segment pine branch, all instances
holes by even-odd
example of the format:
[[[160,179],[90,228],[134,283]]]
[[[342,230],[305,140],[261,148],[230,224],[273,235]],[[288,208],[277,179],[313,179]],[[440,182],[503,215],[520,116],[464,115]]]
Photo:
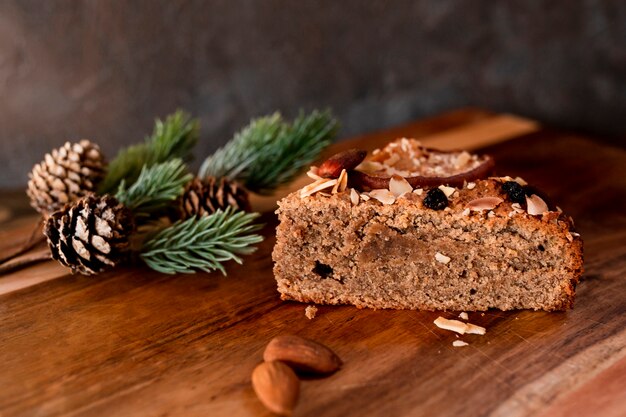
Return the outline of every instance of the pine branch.
[[[191,119],[189,115],[179,110],[168,116],[164,122],[157,118],[152,135],[146,139],[144,143],[133,145],[121,150],[116,157],[109,165],[107,175],[98,189],[101,194],[115,192],[123,180],[130,186],[137,180],[144,165],[150,167],[155,164],[178,158],[189,161],[192,156],[191,152],[198,140],[199,126],[197,119]]]
[[[305,167],[311,164],[334,138],[338,129],[338,124],[329,111],[321,112],[315,111],[308,115],[301,114],[290,124],[284,120],[279,113],[253,120],[248,126],[234,136],[234,138],[204,161],[200,170],[200,177],[205,178],[209,176],[222,177],[240,181],[248,190],[262,194],[269,194],[276,188],[290,181]]]
[[[184,186],[192,179],[192,175],[187,173],[185,165],[181,159],[175,159],[171,161],[157,164],[150,167],[144,166],[139,175],[136,182],[127,188],[123,179],[116,194],[116,198],[133,212],[135,218],[148,217],[165,209],[170,203],[178,198],[184,191]]]
[[[199,270],[209,272],[217,269],[226,275],[223,263],[232,260],[241,264],[242,260],[239,255],[246,255],[254,252],[257,248],[250,246],[263,240],[262,236],[252,233],[261,229],[261,225],[252,223],[260,214],[236,211],[229,207],[224,211],[219,210],[215,213],[178,222],[162,230],[144,244],[140,257],[151,268],[157,271],[170,274],[179,273],[193,273]]]

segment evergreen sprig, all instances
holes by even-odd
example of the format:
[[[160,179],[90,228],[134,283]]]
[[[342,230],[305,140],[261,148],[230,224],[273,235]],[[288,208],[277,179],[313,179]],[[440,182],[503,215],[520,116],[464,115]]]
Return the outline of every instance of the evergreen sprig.
[[[185,163],[180,159],[175,159],[171,161],[157,164],[149,167],[146,164],[141,171],[137,179],[131,186],[127,188],[125,180],[122,181],[116,194],[116,198],[133,212],[135,218],[139,219],[143,217],[147,217],[164,210],[183,193],[185,184],[192,180],[192,175],[187,173]]]
[[[149,267],[157,271],[170,274],[179,273],[193,273],[199,270],[210,272],[217,269],[226,275],[223,263],[232,260],[241,264],[242,260],[239,255],[249,254],[257,250],[253,245],[263,240],[262,236],[253,233],[262,227],[252,222],[258,218],[259,214],[236,211],[230,207],[223,211],[219,210],[212,214],[180,221],[162,230],[144,244],[140,256]]]
[[[143,143],[130,146],[121,150],[115,158],[109,165],[107,173],[99,188],[99,193],[112,193],[116,191],[123,179],[128,186],[134,184],[141,172],[144,166],[150,167],[155,164],[178,158],[189,161],[192,155],[192,150],[198,140],[199,130],[199,124],[197,120],[192,118],[186,113],[179,110],[167,117],[164,121],[156,119],[153,133]]]
[[[240,181],[248,190],[261,194],[268,194],[278,187],[290,181],[305,167],[311,164],[319,155],[322,150],[332,142],[338,130],[338,124],[329,111],[315,111],[307,115],[302,113],[291,123],[286,122],[279,113],[253,120],[249,125],[235,135],[227,144],[205,159],[199,173],[201,179],[210,176],[227,178]]]

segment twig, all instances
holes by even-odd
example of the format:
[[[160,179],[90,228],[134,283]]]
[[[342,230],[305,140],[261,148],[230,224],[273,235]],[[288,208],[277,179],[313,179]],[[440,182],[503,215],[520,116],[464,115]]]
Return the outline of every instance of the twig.
[[[17,269],[19,269],[32,264],[47,260],[52,259],[50,251],[47,247],[34,252],[30,252],[14,258],[1,264],[0,267],[0,275],[2,275]]]

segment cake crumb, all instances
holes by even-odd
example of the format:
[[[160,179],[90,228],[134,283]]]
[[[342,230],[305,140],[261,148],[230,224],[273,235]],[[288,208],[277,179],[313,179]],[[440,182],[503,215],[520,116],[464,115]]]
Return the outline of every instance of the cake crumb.
[[[455,347],[461,347],[468,346],[469,344],[461,340],[456,340],[452,342],[452,345]]]
[[[451,258],[438,252],[435,255],[435,259],[439,262],[444,264],[448,264],[450,262]]]
[[[310,320],[311,320],[316,317],[316,316],[318,309],[315,305],[310,305],[305,308],[305,316]]]
[[[467,321],[469,318],[467,313],[466,312],[462,312],[459,314],[459,318],[460,318]]]

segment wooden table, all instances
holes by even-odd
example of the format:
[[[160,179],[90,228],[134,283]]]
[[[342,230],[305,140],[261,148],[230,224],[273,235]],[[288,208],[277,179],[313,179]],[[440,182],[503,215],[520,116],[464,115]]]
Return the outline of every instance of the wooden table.
[[[243,266],[228,265],[228,278],[217,273],[186,276],[164,276],[144,268],[120,269],[95,277],[73,276],[51,261],[0,278],[0,416],[255,416],[268,415],[251,390],[250,375],[268,341],[277,334],[293,333],[319,340],[336,350],[346,365],[330,378],[304,381],[296,416],[626,416],[626,151],[582,135],[548,130],[529,120],[467,108],[337,145],[333,150],[356,145],[370,149],[398,136],[416,137],[433,146],[483,148],[496,157],[500,173],[521,176],[545,189],[575,220],[585,242],[585,272],[573,311],[552,313],[526,311],[470,313],[470,321],[487,328],[487,335],[463,337],[471,345],[454,349],[455,334],[434,327],[433,320],[439,315],[454,317],[455,313],[359,310],[353,307],[321,306],[315,320],[306,319],[303,304],[280,301],[273,282],[271,254],[275,221],[272,211],[275,198],[254,200],[255,207],[266,211],[266,240]],[[19,194],[2,195],[0,254],[26,238],[36,220]]]

